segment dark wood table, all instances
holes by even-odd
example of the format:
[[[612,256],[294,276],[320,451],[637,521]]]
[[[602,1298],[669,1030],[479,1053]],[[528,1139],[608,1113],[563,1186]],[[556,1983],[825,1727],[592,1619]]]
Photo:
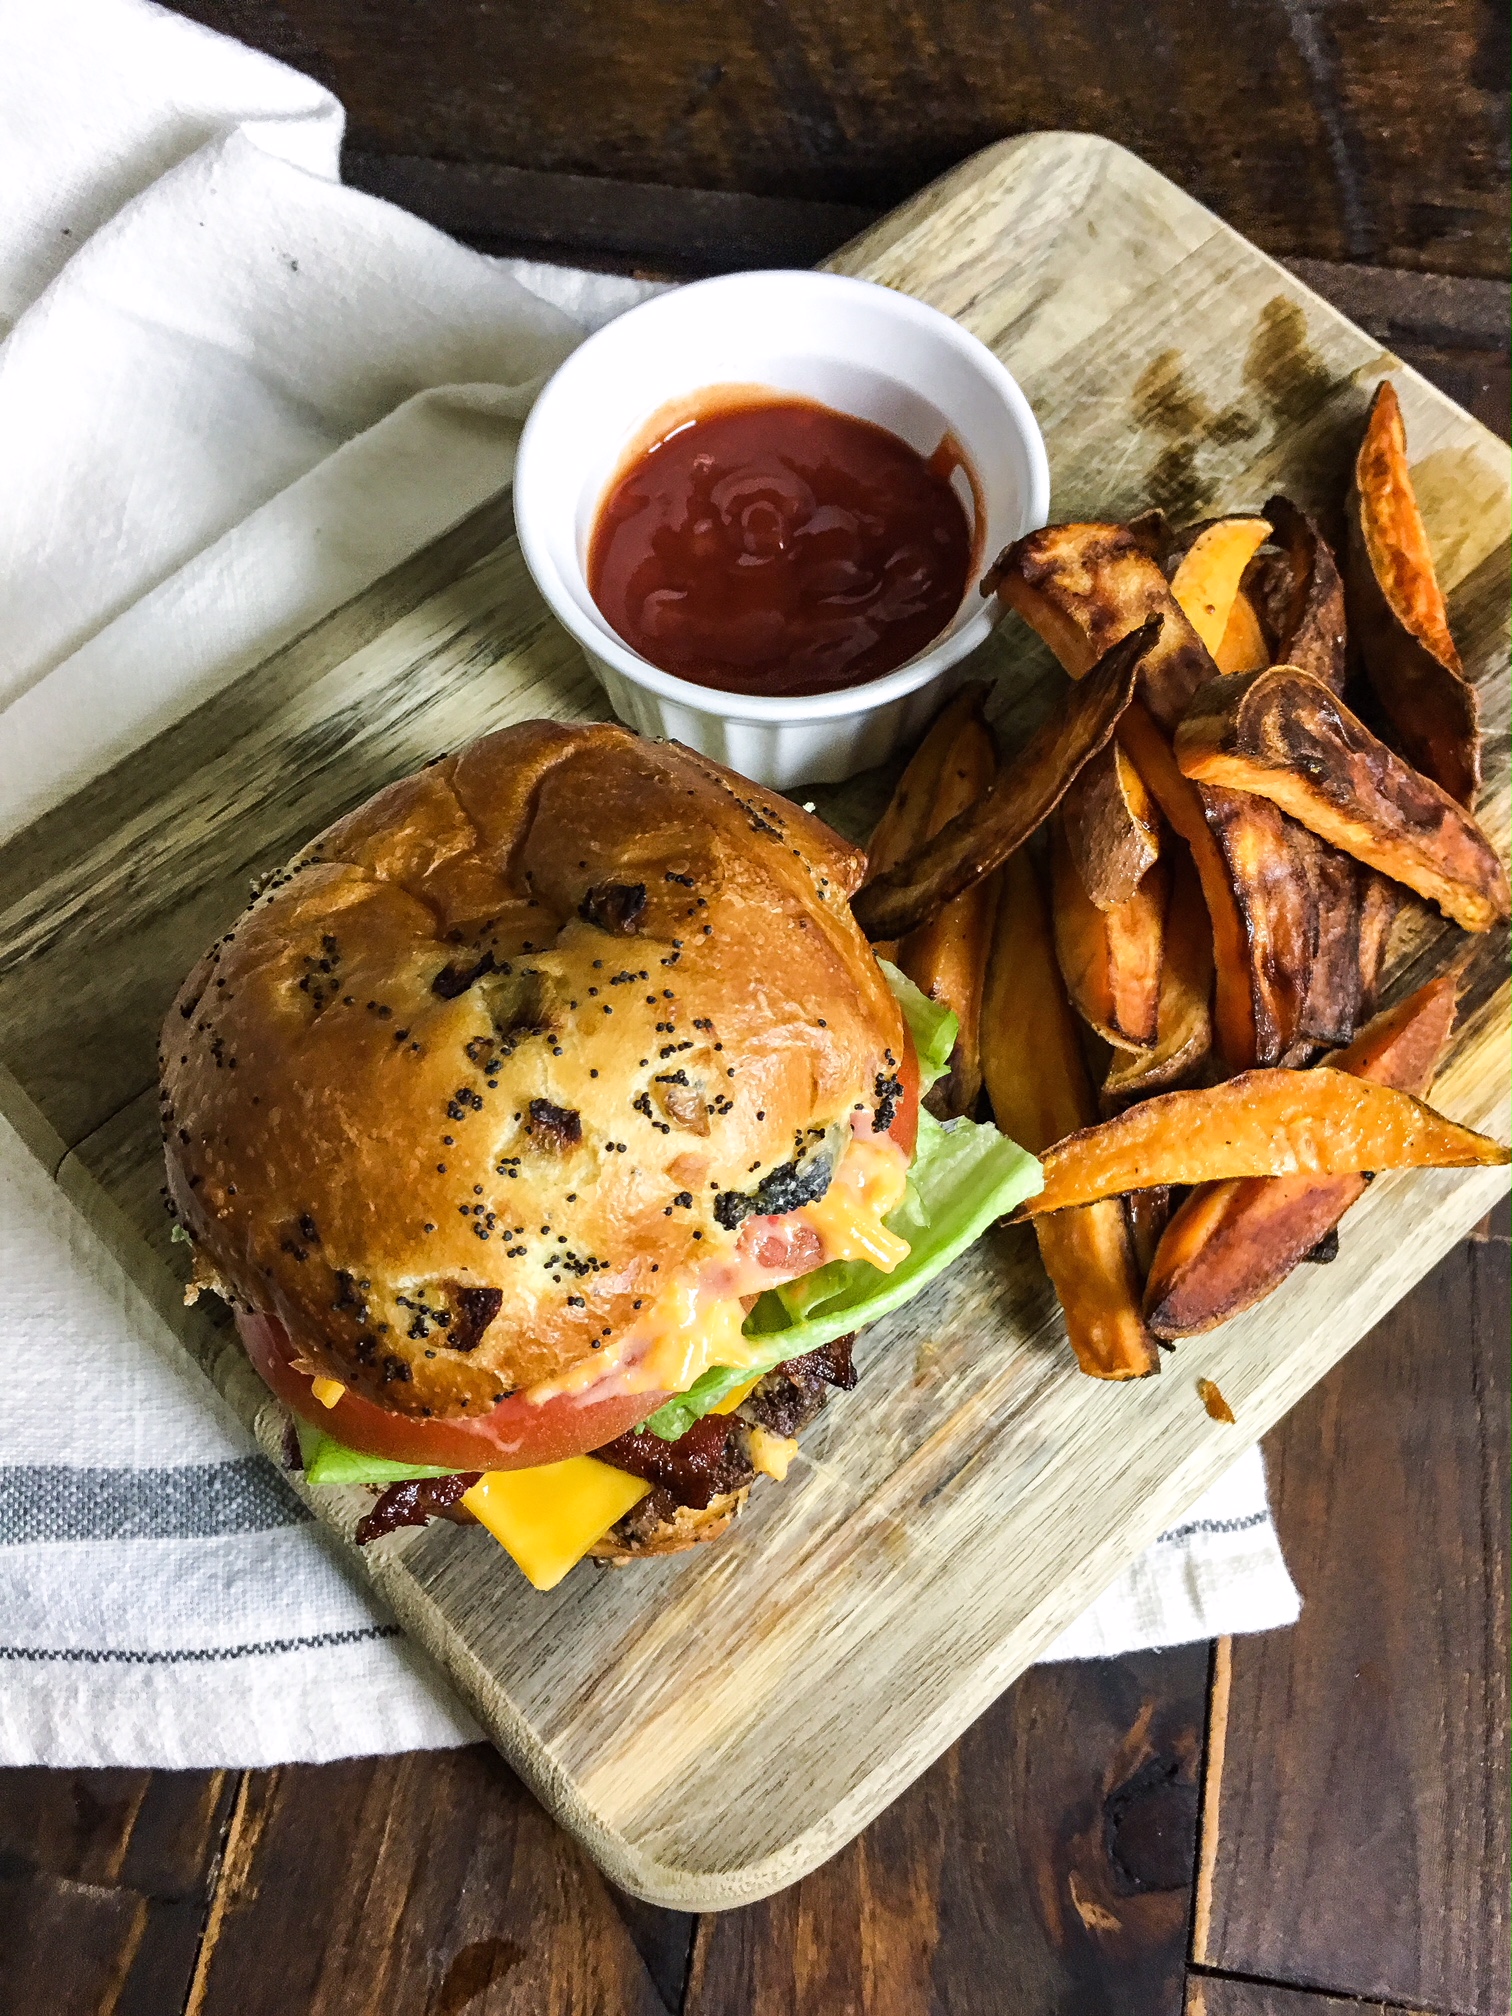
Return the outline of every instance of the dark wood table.
[[[488,1748],[246,1772],[0,1772],[0,2016],[291,2016],[620,2016],[979,2016],[1504,2016],[1508,2008],[1507,1668],[1509,1216],[1503,1204],[1266,1441],[1276,1520],[1306,1607],[1294,1631],[1031,1672],[850,1848],[788,1892],[745,1910],[700,1918],[653,1909],[614,1891]],[[1506,436],[1506,9],[1487,0],[1405,0],[1324,15],[1293,0],[1163,0],[1113,13],[1084,0],[1048,15],[965,0],[862,8],[787,0],[706,5],[402,7],[393,0],[185,0],[188,11],[322,76],[352,109],[347,174],[486,247],[674,274],[813,260],[971,147],[1033,125],[1108,131],[1185,183]]]

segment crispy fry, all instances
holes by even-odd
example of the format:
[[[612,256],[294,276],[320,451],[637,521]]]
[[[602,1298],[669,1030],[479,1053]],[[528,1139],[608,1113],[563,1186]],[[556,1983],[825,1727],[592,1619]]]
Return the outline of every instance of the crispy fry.
[[[1098,909],[1111,910],[1129,901],[1160,852],[1158,816],[1149,793],[1132,762],[1115,740],[1089,761],[1065,794],[1061,807],[1066,837],[1082,888]]]
[[[1362,963],[1362,914],[1367,883],[1380,878],[1294,820],[1287,819],[1288,842],[1309,890],[1309,901],[1314,920],[1314,936],[1295,1033],[1296,1041],[1335,1045],[1349,1042],[1373,1006],[1376,971],[1372,970],[1368,991]]]
[[[1488,837],[1454,799],[1387,749],[1322,681],[1285,666],[1242,677],[1216,677],[1197,697],[1176,735],[1176,754],[1182,773],[1198,782],[1252,791],[1268,798],[1329,842],[1434,902],[1467,931],[1484,931],[1508,915],[1512,902],[1505,871]]]
[[[1154,624],[1146,624],[1116,645],[1087,677],[1074,684],[1020,752],[1000,772],[991,790],[912,854],[860,890],[852,902],[853,915],[871,940],[897,939],[928,921],[947,903],[999,866],[1049,816],[1082,766],[1107,743],[1130,699],[1143,657],[1159,636]]]
[[[1122,1200],[1130,1230],[1136,1264],[1141,1275],[1147,1275],[1162,1235],[1172,1213],[1172,1193],[1168,1187],[1161,1186],[1127,1193]],[[1052,1218],[1044,1221],[1045,1226],[1055,1223],[1061,1214],[1053,1214]]]
[[[1358,959],[1360,974],[1360,997],[1358,1013],[1361,1021],[1374,1011],[1394,923],[1405,899],[1398,885],[1377,871],[1361,868],[1362,893],[1358,940]]]
[[[1223,636],[1214,655],[1219,671],[1226,674],[1247,672],[1266,668],[1273,661],[1255,604],[1248,593],[1242,588],[1232,606]]]
[[[1335,1070],[1296,1071],[1273,1069],[1247,1072],[1210,1089],[1170,1092],[1147,1100],[1102,1125],[1083,1130],[1044,1152],[1044,1190],[1021,1207],[1016,1217],[1035,1217],[1124,1192],[1164,1184],[1193,1184],[1243,1177],[1301,1174],[1323,1176],[1399,1168],[1505,1166],[1512,1158],[1507,1147],[1449,1120],[1406,1093]]]
[[[1211,929],[1196,872],[1187,849],[1178,846],[1171,851],[1171,885],[1154,1047],[1144,1050],[1116,1049],[1102,1088],[1103,1104],[1109,1108],[1168,1086],[1193,1073],[1210,1053],[1212,1034],[1209,1004],[1213,977],[1213,946]]]
[[[1364,1172],[1321,1177],[1302,1175],[1234,1180],[1203,1186],[1190,1194],[1167,1226],[1149,1270],[1145,1296],[1146,1317],[1158,1337],[1171,1338],[1207,1331],[1263,1299],[1331,1233],[1368,1184]],[[1351,1047],[1328,1060],[1326,1066],[1424,1097],[1454,1020],[1456,980],[1449,974],[1433,980],[1396,1007],[1373,1020]]]
[[[1257,1040],[1244,920],[1231,885],[1226,862],[1210,828],[1198,789],[1181,773],[1169,740],[1136,700],[1119,723],[1118,738],[1130,754],[1165,817],[1190,850],[1208,913],[1215,972],[1213,1023],[1219,1052],[1232,1069],[1246,1068],[1254,1059]]]
[[[1117,642],[1154,615],[1163,619],[1160,635],[1147,652],[1141,669],[1139,696],[1154,718],[1172,730],[1198,687],[1217,670],[1211,656],[1172,593],[1160,567],[1145,545],[1125,526],[1093,523],[1048,526],[1006,547],[983,582],[983,592],[994,591],[1035,629],[1073,679],[1082,677]]]
[[[1268,650],[1260,664],[1222,667],[1234,671],[1257,670],[1279,662],[1298,665],[1342,693],[1346,670],[1346,634],[1344,588],[1333,554],[1314,521],[1283,495],[1270,498],[1264,512],[1270,526],[1271,550],[1258,554],[1244,578],[1247,590],[1258,606]]]
[[[930,1106],[941,1118],[968,1113],[974,1108],[981,1086],[979,1031],[982,990],[996,891],[990,875],[950,903],[930,922],[901,941],[896,962],[925,994],[955,1011],[960,1029],[949,1071],[930,1094]],[[990,788],[998,763],[992,732],[978,714],[968,713],[960,724],[943,765],[925,838],[981,797]]]
[[[1468,810],[1474,806],[1480,782],[1479,700],[1475,689],[1466,679],[1448,626],[1447,613],[1409,471],[1405,428],[1397,396],[1388,379],[1377,388],[1356,462],[1348,506],[1348,595],[1350,618],[1369,680],[1408,759]]]
[[[1277,1063],[1298,1037],[1317,932],[1318,915],[1314,892],[1292,840],[1296,825],[1267,800],[1246,792],[1201,784],[1198,788],[1208,825],[1223,856],[1228,878],[1244,926],[1246,963],[1255,1037],[1251,1056],[1228,1061],[1249,1065]]]
[[[868,851],[867,876],[872,879],[898,863],[927,839],[945,765],[959,730],[966,720],[980,716],[989,689],[984,681],[971,681],[963,685],[938,713],[898,781],[889,802],[875,828]],[[879,944],[877,954],[896,964],[897,944]]]
[[[1070,998],[1085,1021],[1109,1042],[1126,1047],[1150,1048],[1155,1044],[1169,877],[1162,861],[1153,862],[1128,902],[1108,911],[1098,908],[1087,895],[1073,859],[1061,816],[1052,818],[1053,908],[1056,953]]]
[[[1215,654],[1223,640],[1246,567],[1272,531],[1266,518],[1232,517],[1213,520],[1190,529],[1170,577],[1171,593],[1207,650]]]
[[[1022,850],[1004,864],[983,1008],[982,1041],[984,1075],[998,1125],[1035,1153],[1092,1118],[1096,1108],[1077,1032],[1056,965],[1047,910],[1033,862]],[[1082,1211],[1067,1212],[1037,1228],[1042,1259],[1059,1296],[1078,1363],[1090,1375],[1119,1380],[1158,1371],[1158,1351],[1139,1315],[1139,1279],[1121,1204],[1111,1200]]]

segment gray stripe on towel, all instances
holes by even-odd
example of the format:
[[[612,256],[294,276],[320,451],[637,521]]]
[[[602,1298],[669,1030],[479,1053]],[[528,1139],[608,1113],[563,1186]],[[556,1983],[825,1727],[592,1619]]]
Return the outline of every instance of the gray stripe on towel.
[[[310,1515],[274,1468],[259,1455],[219,1462],[131,1469],[0,1465],[0,1545],[120,1539],[185,1539],[267,1531],[306,1522]]]

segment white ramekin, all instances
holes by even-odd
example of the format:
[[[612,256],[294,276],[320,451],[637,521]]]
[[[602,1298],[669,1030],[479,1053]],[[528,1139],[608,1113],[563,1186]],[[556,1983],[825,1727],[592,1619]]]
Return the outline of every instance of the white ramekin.
[[[1039,427],[1017,383],[986,347],[947,316],[907,296],[868,281],[811,271],[738,273],[685,286],[645,302],[592,335],[566,360],[538,397],[521,437],[514,478],[515,517],[525,561],[550,608],[581,645],[619,718],[646,734],[671,737],[773,788],[845,778],[884,759],[925,723],[958,680],[960,661],[987,636],[999,612],[971,580],[954,620],[929,648],[901,668],[859,687],[808,697],[770,697],[721,692],[674,677],[649,663],[613,631],[589,594],[585,571],[588,544],[602,499],[628,447],[662,408],[714,385],[752,384],[801,395],[887,427],[927,457],[951,433],[975,470],[986,525],[974,528],[974,549],[985,567],[1008,541],[1046,523],[1050,476]],[[955,479],[969,516],[976,517],[969,479]]]

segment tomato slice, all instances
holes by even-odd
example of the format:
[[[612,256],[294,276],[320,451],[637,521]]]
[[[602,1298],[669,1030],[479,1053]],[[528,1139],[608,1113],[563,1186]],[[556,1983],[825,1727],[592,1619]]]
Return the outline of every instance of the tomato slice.
[[[294,1347],[286,1328],[275,1317],[238,1311],[236,1323],[252,1363],[277,1397],[304,1419],[352,1450],[401,1462],[476,1471],[531,1468],[597,1450],[644,1420],[670,1396],[660,1393],[564,1394],[537,1405],[518,1393],[502,1401],[487,1417],[429,1420],[400,1416],[348,1390],[331,1409],[314,1399],[311,1379],[291,1363]]]
[[[920,1096],[920,1068],[911,1032],[905,1021],[903,1053],[898,1066],[898,1076],[902,1085],[902,1096],[887,1132],[911,1161],[917,1145]]]

